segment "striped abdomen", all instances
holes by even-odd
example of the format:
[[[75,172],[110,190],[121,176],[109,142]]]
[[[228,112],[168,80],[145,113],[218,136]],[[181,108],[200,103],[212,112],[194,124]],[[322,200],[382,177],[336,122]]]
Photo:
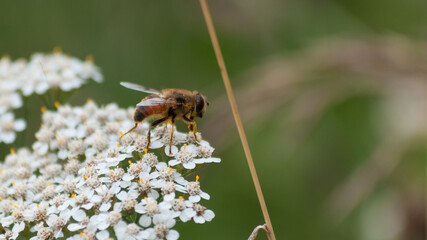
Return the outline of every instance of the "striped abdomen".
[[[149,117],[153,117],[153,116],[165,113],[167,113],[168,107],[167,105],[161,105],[159,106],[137,106],[137,107],[134,114],[134,121],[137,122],[141,122],[145,119]]]

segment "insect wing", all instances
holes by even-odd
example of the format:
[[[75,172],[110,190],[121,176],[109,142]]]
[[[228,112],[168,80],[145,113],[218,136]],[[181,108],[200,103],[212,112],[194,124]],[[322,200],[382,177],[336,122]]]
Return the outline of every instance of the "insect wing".
[[[161,106],[166,104],[166,100],[162,98],[160,98],[154,97],[156,98],[151,98],[144,100],[137,104],[137,106]]]
[[[158,90],[154,89],[139,85],[134,83],[126,82],[121,82],[120,84],[125,87],[134,90],[149,93],[154,94],[158,94],[161,92]]]

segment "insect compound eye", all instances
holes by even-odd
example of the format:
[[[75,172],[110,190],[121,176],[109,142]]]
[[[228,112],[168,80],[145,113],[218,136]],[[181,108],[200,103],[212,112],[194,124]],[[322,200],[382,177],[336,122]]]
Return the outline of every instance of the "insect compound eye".
[[[202,111],[203,111],[204,106],[205,102],[203,96],[202,98],[201,94],[197,94],[196,97],[196,112],[199,117],[202,117],[203,115]]]

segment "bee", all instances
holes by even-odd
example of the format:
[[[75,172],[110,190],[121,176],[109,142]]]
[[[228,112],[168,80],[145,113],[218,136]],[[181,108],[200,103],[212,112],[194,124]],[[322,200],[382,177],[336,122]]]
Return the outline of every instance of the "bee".
[[[119,140],[120,141],[122,137],[136,129],[138,125],[144,121],[150,120],[154,120],[149,127],[147,137],[147,145],[146,149],[148,150],[151,142],[150,138],[151,130],[154,127],[162,123],[167,122],[172,123],[172,129],[170,135],[170,145],[169,152],[171,153],[174,130],[174,125],[176,120],[181,120],[187,125],[189,129],[193,134],[197,142],[200,142],[196,135],[197,129],[197,125],[193,118],[198,117],[202,118],[205,113],[206,107],[210,105],[206,97],[197,91],[191,91],[183,89],[168,89],[158,90],[127,82],[120,82],[121,85],[127,88],[138,91],[152,94],[142,99],[136,106],[133,118],[135,123],[134,127],[122,135]]]

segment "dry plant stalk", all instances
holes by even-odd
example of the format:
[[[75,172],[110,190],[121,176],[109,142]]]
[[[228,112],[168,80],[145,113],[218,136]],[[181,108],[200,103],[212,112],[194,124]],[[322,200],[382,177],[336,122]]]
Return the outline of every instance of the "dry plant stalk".
[[[248,163],[253,182],[255,186],[256,191],[260,204],[261,208],[266,224],[266,231],[269,239],[276,240],[265,201],[263,196],[261,187],[258,178],[250,150],[244,130],[237,107],[236,101],[233,93],[230,81],[220,47],[216,34],[213,23],[206,0],[200,0],[201,6],[215,53],[226,90],[227,94],[232,110],[233,114],[244,150]]]
[[[255,228],[249,237],[248,240],[255,240],[257,236],[260,229],[262,229],[266,231],[267,233],[268,238],[269,236],[269,240],[270,240],[270,235],[268,230],[266,226],[266,224],[262,224],[264,225],[260,225],[256,227]]]

